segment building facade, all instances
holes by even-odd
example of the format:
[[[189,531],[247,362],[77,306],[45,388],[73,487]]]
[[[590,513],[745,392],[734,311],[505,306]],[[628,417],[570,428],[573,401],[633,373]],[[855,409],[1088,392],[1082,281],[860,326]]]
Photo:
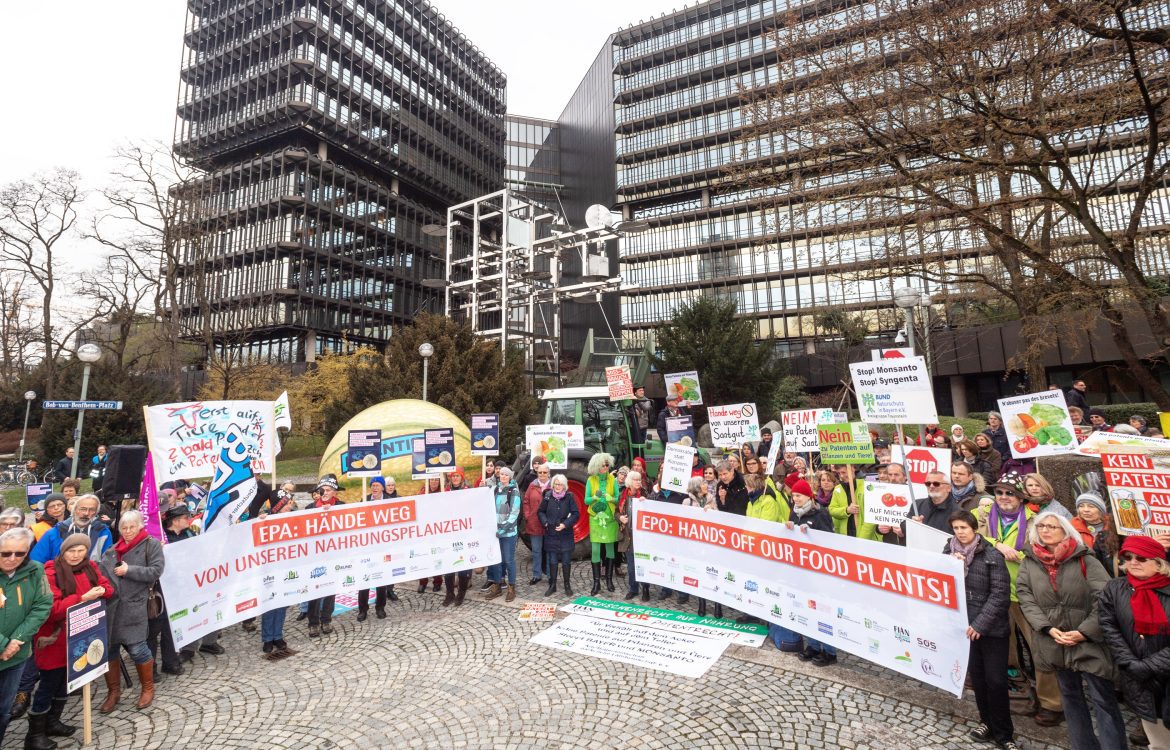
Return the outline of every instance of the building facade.
[[[360,344],[381,345],[390,337],[392,325],[408,323],[419,311],[442,311],[441,295],[421,285],[423,280],[443,276],[442,239],[422,233],[423,226],[444,224],[447,206],[502,187],[506,77],[438,11],[420,0],[275,0],[189,0],[174,151],[206,174],[176,189],[184,229],[179,316],[191,339],[210,342],[220,353],[254,361],[301,362]]]

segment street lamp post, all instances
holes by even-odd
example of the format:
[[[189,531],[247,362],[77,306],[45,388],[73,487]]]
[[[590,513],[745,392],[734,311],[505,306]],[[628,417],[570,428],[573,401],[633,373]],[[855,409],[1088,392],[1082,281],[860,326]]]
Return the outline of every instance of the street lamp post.
[[[427,402],[428,380],[428,362],[434,351],[433,346],[429,343],[425,342],[418,347],[418,354],[422,357],[423,365],[422,388],[422,400]]]
[[[37,394],[31,390],[24,393],[24,397],[26,401],[26,411],[24,419],[24,425],[22,431],[22,436],[20,441],[18,461],[23,462],[23,452],[25,448],[26,442],[27,425],[28,425],[31,403],[35,399]]]
[[[93,363],[101,359],[101,349],[97,344],[87,343],[78,348],[76,357],[84,363],[83,378],[80,400],[86,400],[89,379]],[[81,407],[78,411],[77,425],[75,430],[74,453],[70,475],[76,478],[80,456],[81,438],[83,426],[85,409]]]

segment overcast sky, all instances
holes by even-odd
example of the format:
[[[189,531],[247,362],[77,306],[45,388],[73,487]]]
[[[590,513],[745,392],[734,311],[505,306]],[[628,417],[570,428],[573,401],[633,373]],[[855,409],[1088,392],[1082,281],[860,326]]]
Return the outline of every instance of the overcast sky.
[[[119,141],[153,139],[172,142],[186,3],[182,0],[58,0],[37,2],[4,2],[4,20],[0,27],[0,93],[3,114],[0,118],[0,184],[57,165],[78,169],[90,184],[102,183],[110,167],[105,159]],[[594,0],[588,4],[546,0],[436,0],[432,2],[507,74],[510,112],[555,119],[610,32],[688,4],[680,0]]]

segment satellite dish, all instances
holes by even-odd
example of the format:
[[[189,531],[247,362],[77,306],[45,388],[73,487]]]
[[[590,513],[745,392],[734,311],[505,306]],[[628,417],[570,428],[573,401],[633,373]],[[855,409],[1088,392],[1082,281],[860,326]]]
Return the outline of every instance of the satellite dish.
[[[608,207],[601,204],[593,204],[587,209],[585,218],[588,229],[599,229],[611,226],[614,222],[613,214]]]

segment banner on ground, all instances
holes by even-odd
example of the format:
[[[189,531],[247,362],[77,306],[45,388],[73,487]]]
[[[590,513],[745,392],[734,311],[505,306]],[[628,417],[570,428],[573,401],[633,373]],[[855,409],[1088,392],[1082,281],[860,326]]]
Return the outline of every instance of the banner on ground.
[[[479,414],[472,414],[470,426],[471,440],[471,454],[477,456],[499,456],[499,413],[481,413]]]
[[[712,617],[604,599],[582,596],[561,608],[564,612],[596,617],[638,621],[650,627],[701,636],[724,639],[737,644],[754,647],[762,646],[768,630],[767,625],[755,623],[739,623],[733,620]]]
[[[533,457],[541,454],[548,462],[551,469],[565,469],[568,465],[568,451],[572,449],[584,450],[583,428],[579,425],[544,424],[546,425],[526,425],[526,447]]]
[[[679,399],[682,406],[694,406],[703,404],[699,377],[697,371],[688,371],[679,373],[665,374],[664,378],[667,398],[674,397]]]
[[[861,421],[872,423],[915,424],[937,424],[938,418],[931,383],[923,356],[867,362],[849,364],[854,389],[859,403]]]
[[[633,534],[637,580],[690,593],[762,618],[960,696],[962,692],[969,651],[963,565],[958,559],[829,533],[785,529],[783,524],[655,501],[644,501],[636,514]]]
[[[71,692],[105,674],[109,668],[108,622],[106,600],[98,599],[69,607],[66,612],[65,630],[66,644],[67,692]]]
[[[953,454],[951,450],[918,446],[908,446],[895,443],[890,446],[891,454],[890,462],[902,465],[909,480],[913,494],[912,499],[927,498],[925,483],[926,474],[935,471],[941,472],[949,483]]]
[[[781,411],[781,420],[784,450],[800,453],[819,452],[819,442],[817,436],[817,424],[834,422],[833,408]]]
[[[718,659],[730,643],[726,640],[652,628],[633,620],[608,619],[572,614],[537,634],[529,642],[552,648],[693,678],[701,677]]]
[[[1155,454],[1170,454],[1170,440],[1139,435],[1129,435],[1105,431],[1095,431],[1081,443],[1076,452],[1089,457],[1099,457],[1106,450],[1130,450],[1134,448],[1144,448]]]
[[[997,400],[1013,458],[1034,458],[1075,452],[1079,446],[1063,392],[1059,390],[1050,390],[1041,392]]]
[[[1138,452],[1118,452],[1106,451],[1101,454],[1105,480],[1119,535],[1170,533],[1170,458],[1163,456],[1153,456]]]
[[[864,487],[864,523],[888,526],[896,526],[906,519],[912,503],[908,485],[878,482],[865,482]]]
[[[613,367],[606,367],[605,371],[608,393],[610,401],[621,401],[633,398],[633,383],[629,365],[620,365]]]
[[[213,476],[221,453],[221,444],[233,427],[244,438],[254,472],[259,475],[272,474],[275,469],[275,406],[273,401],[199,401],[143,407],[149,445],[156,462],[157,480],[162,483],[178,479]]]
[[[553,603],[533,602],[529,602],[524,604],[518,614],[517,620],[522,621],[554,621],[557,609],[557,605]]]
[[[873,442],[866,423],[862,422],[819,424],[817,428],[821,464],[870,464],[874,462],[874,453]]]
[[[746,442],[756,443],[760,438],[760,433],[755,403],[741,403],[722,406],[708,407],[709,423],[713,445],[717,447],[738,449]]]
[[[347,434],[347,476],[352,477],[375,477],[381,475],[381,429],[364,429],[362,430],[349,430]]]
[[[676,417],[667,416],[666,421],[667,432],[666,443],[677,443],[688,446],[694,445],[697,442],[693,425],[693,417],[690,415],[683,415]]]
[[[266,516],[166,546],[166,563],[161,581],[177,648],[207,634],[270,610],[322,597],[495,564],[500,561],[495,509],[489,487],[417,497],[338,505],[331,508]]]
[[[659,479],[660,488],[685,493],[691,477],[693,458],[697,449],[693,447],[679,444],[666,444]],[[644,482],[648,483],[648,478],[644,478]]]

